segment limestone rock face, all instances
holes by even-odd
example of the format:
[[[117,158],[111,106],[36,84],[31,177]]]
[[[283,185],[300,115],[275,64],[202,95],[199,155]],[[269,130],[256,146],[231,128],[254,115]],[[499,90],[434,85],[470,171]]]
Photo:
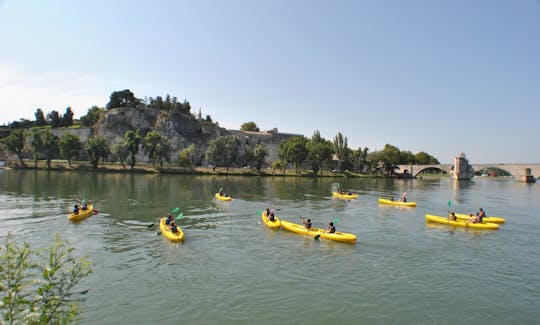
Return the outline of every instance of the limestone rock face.
[[[150,131],[156,131],[168,139],[172,149],[171,158],[172,161],[177,161],[179,152],[187,147],[191,144],[195,144],[199,156],[203,157],[209,141],[218,136],[230,134],[224,129],[213,126],[202,126],[188,113],[183,113],[160,110],[148,108],[135,108],[123,107],[108,110],[100,119],[94,129],[94,135],[103,137],[111,147],[122,141],[127,130],[140,130],[143,137]],[[148,157],[144,155],[143,149],[138,154],[137,160],[141,162],[148,162]]]

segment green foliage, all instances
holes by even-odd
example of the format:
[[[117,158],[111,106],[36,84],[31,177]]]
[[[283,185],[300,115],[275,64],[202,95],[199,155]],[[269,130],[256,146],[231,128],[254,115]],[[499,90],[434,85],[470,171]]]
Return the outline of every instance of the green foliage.
[[[69,165],[71,168],[71,159],[78,157],[82,148],[82,145],[78,136],[74,135],[75,134],[66,133],[59,139],[60,154],[62,158],[67,159]]]
[[[326,140],[321,137],[320,133],[317,129],[313,135],[311,139],[308,140],[306,147],[308,154],[307,158],[311,161],[312,169],[314,174],[317,174],[319,170],[323,170],[323,166],[329,162],[332,158],[334,150],[331,142]]]
[[[100,113],[104,111],[104,109],[97,106],[92,106],[92,107],[88,109],[88,111],[86,115],[81,117],[80,120],[83,125],[88,127],[89,126],[93,126],[99,119]]]
[[[132,168],[135,166],[136,162],[136,156],[139,151],[142,138],[139,128],[135,131],[131,130],[126,131],[126,132],[124,136],[126,148],[130,155],[130,167]]]
[[[80,317],[79,302],[74,291],[75,287],[86,277],[91,273],[90,264],[86,258],[76,259],[72,256],[74,249],[69,247],[57,234],[54,244],[43,254],[32,251],[28,242],[21,245],[15,242],[11,233],[7,236],[4,248],[0,257],[0,311],[3,321],[9,324],[64,324],[76,322]],[[44,261],[35,261],[42,258]]]
[[[110,101],[107,103],[106,108],[109,109],[121,107],[135,107],[139,104],[140,100],[136,98],[134,94],[128,89],[124,89],[126,90],[112,92],[110,96]]]
[[[53,129],[54,128],[61,126],[61,119],[58,111],[54,110],[47,114],[47,120]]]
[[[369,168],[370,166],[368,159],[368,154],[369,148],[365,147],[352,152],[351,158],[351,162],[353,170],[360,172],[364,172],[364,170]]]
[[[126,162],[129,155],[130,154],[128,150],[127,145],[125,140],[122,140],[114,145],[112,149],[112,153],[115,159],[121,163],[124,168],[126,168],[125,166],[125,162]]]
[[[30,141],[32,155],[34,162],[34,167],[37,168],[37,162],[40,157],[41,151],[43,147],[42,132],[40,128],[33,128],[32,130],[32,134],[31,143]]]
[[[157,131],[150,131],[144,139],[144,151],[149,157],[153,164],[154,168],[156,168],[156,163],[159,163],[161,169],[163,166],[163,161],[170,161],[171,147],[168,140],[164,137]]]
[[[341,164],[340,169],[345,169],[349,167],[350,163],[350,156],[352,152],[352,151],[348,146],[348,141],[347,137],[345,137],[339,132],[334,138],[333,144],[334,150],[334,152],[336,155]]]
[[[42,109],[40,108],[38,108],[35,113],[35,119],[36,117],[35,124],[37,126],[45,126],[47,123],[45,119],[44,113]]]
[[[206,158],[216,166],[221,166],[226,167],[226,171],[235,162],[238,154],[238,148],[239,146],[237,137],[232,136],[224,136],[211,140],[206,152]]]
[[[423,165],[436,164],[440,164],[440,163],[436,158],[429,154],[425,152],[421,151],[415,155],[415,158],[416,164]]]
[[[104,138],[100,137],[95,137],[90,139],[89,139],[85,145],[85,149],[88,153],[90,157],[90,161],[94,168],[97,168],[99,160],[100,159],[105,157],[111,152]]]
[[[247,146],[246,146],[244,150],[244,161],[247,166],[251,169],[253,165],[254,161],[254,152],[252,148]]]
[[[260,130],[258,126],[257,126],[255,122],[251,121],[250,122],[246,122],[242,124],[240,130],[245,131],[254,131],[259,132]]]
[[[21,165],[25,166],[23,159],[24,147],[25,137],[24,130],[20,129],[16,130],[12,130],[8,136],[0,140],[6,147],[10,151],[16,154],[18,157]]]
[[[285,170],[287,163],[285,161],[281,160],[277,160],[272,163],[273,172],[274,170],[274,173],[276,169],[281,169],[285,174]]]
[[[168,93],[164,100],[162,96],[151,97],[147,99],[147,107],[155,109],[172,111],[179,112],[186,112],[186,113],[190,112],[191,108],[189,101],[185,100],[181,104],[176,96],[172,98]]]
[[[416,159],[414,154],[410,151],[406,150],[407,151],[401,151],[400,154],[400,158],[399,163],[402,164],[411,164],[416,162]]]
[[[71,107],[67,107],[66,110],[66,111],[62,117],[61,122],[61,126],[69,127],[69,126],[73,125],[73,117],[74,115]]]
[[[299,171],[301,164],[307,157],[308,152],[306,148],[307,140],[305,137],[298,136],[294,136],[285,140],[280,143],[279,150],[278,154],[281,160],[294,165],[295,170],[296,174]]]
[[[50,168],[51,166],[51,161],[54,156],[58,154],[59,148],[59,140],[57,136],[53,134],[50,130],[46,130],[45,134],[45,138],[43,143],[44,153],[46,161],[47,167]]]
[[[266,157],[268,154],[268,152],[265,146],[260,144],[257,144],[254,149],[253,152],[253,156],[255,164],[255,167],[258,173],[261,169],[265,161]]]
[[[186,148],[180,151],[179,154],[178,164],[183,167],[189,167],[193,166],[195,158],[196,151],[196,147],[195,144],[191,144]]]

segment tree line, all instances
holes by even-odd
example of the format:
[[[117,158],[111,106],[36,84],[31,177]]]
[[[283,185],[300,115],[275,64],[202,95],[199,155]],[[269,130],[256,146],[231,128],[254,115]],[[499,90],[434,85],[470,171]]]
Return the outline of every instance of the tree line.
[[[136,164],[136,156],[142,150],[156,169],[163,169],[163,164],[171,161],[172,148],[168,139],[155,130],[142,135],[140,130],[128,130],[121,141],[110,147],[103,138],[95,137],[83,144],[76,135],[68,133],[59,138],[53,134],[49,128],[72,126],[74,122],[72,108],[68,107],[62,116],[54,110],[45,115],[42,109],[38,108],[35,113],[35,121],[21,120],[10,125],[31,129],[29,148],[25,148],[27,133],[22,129],[16,128],[0,141],[7,149],[17,155],[21,165],[25,165],[24,158],[30,153],[36,167],[38,160],[44,159],[48,168],[52,159],[59,157],[67,160],[70,167],[73,159],[87,158],[95,169],[100,160],[108,159],[133,169]],[[348,171],[359,173],[385,173],[391,176],[397,164],[440,164],[436,158],[425,152],[413,153],[388,144],[381,150],[370,152],[367,147],[354,150],[348,147],[348,139],[339,132],[332,141],[323,138],[317,129],[309,139],[303,136],[294,136],[280,142],[278,152],[279,160],[269,163],[274,170],[292,168],[297,174],[302,170],[309,170],[315,175],[325,170]],[[215,168],[244,166],[259,172],[266,162],[269,150],[262,144],[242,147],[239,139],[233,136],[223,136],[210,141],[203,156],[200,149],[193,144],[181,150],[175,160],[180,166],[187,167],[201,165],[202,156]],[[191,106],[188,100],[181,102],[167,94],[164,99],[160,96],[139,99],[128,89],[111,93],[106,109],[120,107],[147,107],[155,109],[174,111],[188,115],[202,125],[219,125],[208,115],[203,119],[200,110],[197,117],[191,113]],[[85,126],[93,126],[105,109],[93,105],[80,119],[80,123]],[[254,121],[242,123],[241,131],[261,131]]]

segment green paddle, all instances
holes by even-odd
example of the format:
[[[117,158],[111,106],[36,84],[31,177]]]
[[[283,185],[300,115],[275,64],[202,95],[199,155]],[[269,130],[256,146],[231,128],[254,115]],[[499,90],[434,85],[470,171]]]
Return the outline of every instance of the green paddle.
[[[178,207],[174,208],[171,212],[168,213],[175,213],[179,211],[179,208]],[[153,223],[149,225],[148,224],[147,228],[150,228],[155,226],[155,223]]]
[[[179,215],[175,217],[175,221],[177,221],[181,218],[183,217],[183,213],[180,213]]]
[[[340,221],[340,217],[336,217],[333,221],[334,225]],[[321,234],[317,234],[314,238],[314,240],[318,240],[320,238]]]

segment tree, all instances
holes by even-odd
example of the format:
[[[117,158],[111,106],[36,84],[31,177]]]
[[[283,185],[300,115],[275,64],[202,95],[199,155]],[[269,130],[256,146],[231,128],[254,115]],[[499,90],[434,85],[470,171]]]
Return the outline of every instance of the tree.
[[[35,113],[35,119],[36,117],[35,124],[37,126],[45,126],[47,123],[45,119],[44,113],[41,108],[38,108]]]
[[[416,161],[415,155],[410,151],[406,150],[407,151],[401,151],[400,153],[400,157],[399,164],[414,164]]]
[[[252,122],[246,122],[242,124],[240,130],[245,131],[254,131],[259,132],[260,130],[258,126],[257,126],[255,122],[251,121]]]
[[[73,124],[73,117],[74,115],[71,107],[67,107],[65,112],[61,120],[61,125],[66,127],[74,125]]]
[[[318,171],[323,169],[323,164],[331,160],[334,151],[332,143],[328,141],[321,137],[320,133],[317,129],[313,135],[311,139],[307,141],[306,148],[308,152],[307,158],[312,161],[311,162],[313,173],[316,175]]]
[[[180,166],[185,167],[191,167],[194,163],[195,156],[196,152],[196,148],[195,144],[191,144],[187,147],[180,151],[179,156],[178,162]]]
[[[59,113],[56,111],[54,110],[47,114],[47,119],[52,128],[55,128],[61,126],[61,119]]]
[[[348,142],[347,137],[345,137],[339,132],[334,138],[333,145],[334,149],[334,153],[335,153],[340,163],[340,169],[344,169],[348,168],[349,162],[349,156],[351,152],[351,151],[348,147]]]
[[[209,145],[206,152],[206,156],[208,160],[215,164],[213,166],[221,166],[226,167],[226,171],[235,162],[238,154],[238,139],[233,136],[223,136],[212,140]]]
[[[88,153],[90,157],[90,161],[94,168],[97,168],[99,159],[106,157],[110,152],[109,148],[104,138],[100,137],[95,137],[90,139],[89,139],[85,145],[85,149]]]
[[[139,151],[142,138],[139,129],[135,130],[137,131],[130,130],[126,131],[124,137],[126,145],[126,148],[130,155],[130,165],[131,169],[133,169],[136,163],[136,156]]]
[[[246,147],[244,151],[244,161],[247,166],[251,169],[254,162],[254,152],[252,148],[250,147]]]
[[[83,126],[93,126],[99,119],[100,113],[104,111],[104,109],[97,106],[91,106],[93,107],[89,108],[86,115],[81,117],[80,120]]]
[[[140,102],[135,96],[129,89],[124,89],[126,90],[112,92],[110,96],[110,101],[107,103],[106,108],[109,109],[120,107],[136,107],[139,102]]]
[[[8,324],[63,324],[76,323],[80,318],[79,301],[74,290],[79,283],[92,272],[89,262],[85,256],[77,260],[73,256],[73,249],[57,234],[54,242],[44,254],[33,251],[28,243],[18,244],[13,240],[13,236],[10,232],[6,239],[4,249],[0,250],[0,302],[1,319]]]
[[[8,136],[0,140],[5,146],[6,146],[7,150],[11,151],[16,154],[18,158],[21,165],[25,166],[23,159],[24,148],[25,138],[24,130],[21,129],[17,130],[12,130]]]
[[[422,151],[422,152],[417,153],[415,156],[416,163],[422,165],[436,164],[440,164],[440,163],[436,158],[431,155],[427,153]]]
[[[41,151],[43,147],[43,141],[41,136],[42,134],[41,130],[38,128],[33,128],[32,130],[32,134],[31,143],[30,141],[32,156],[34,160],[34,168],[37,168],[37,164]]]
[[[253,151],[253,155],[255,164],[255,168],[259,174],[261,169],[265,161],[268,152],[265,146],[260,144],[257,144],[254,149]]]
[[[74,135],[75,134],[66,133],[59,139],[60,154],[62,158],[67,159],[69,168],[71,168],[71,159],[79,156],[82,145],[78,136]]]
[[[112,149],[112,153],[115,159],[120,162],[122,166],[124,169],[126,168],[125,163],[126,162],[129,155],[130,154],[127,148],[127,145],[125,140],[121,140],[121,141],[115,144]]]
[[[190,112],[191,110],[191,106],[189,101],[185,100],[184,101],[181,106],[182,106],[182,110],[185,112]]]
[[[51,161],[54,156],[58,154],[59,148],[58,141],[59,143],[58,137],[51,132],[50,130],[46,130],[45,134],[45,138],[43,144],[44,151],[46,162],[47,168],[51,168]]]
[[[150,131],[144,139],[144,151],[149,157],[153,164],[154,168],[156,168],[156,163],[160,163],[160,169],[162,169],[164,161],[170,161],[171,146],[166,138],[162,136],[159,132],[155,131]]]
[[[352,152],[352,157],[351,162],[352,160],[353,169],[360,172],[364,172],[368,166],[368,152],[369,148],[365,147],[363,148],[358,148],[358,150]]]
[[[285,169],[287,164],[285,161],[281,160],[277,160],[272,163],[272,167],[274,174],[276,169],[282,169],[283,171],[283,173],[285,173]]]
[[[400,163],[401,159],[401,154],[400,150],[396,147],[390,144],[386,144],[383,150],[379,152],[378,157],[379,161],[383,163],[385,171],[390,175],[394,171],[394,167]]]
[[[302,162],[307,158],[307,151],[306,147],[307,139],[304,137],[298,136],[294,136],[285,140],[280,143],[279,150],[278,154],[280,158],[288,163],[292,163],[295,169],[295,173],[298,173]]]

